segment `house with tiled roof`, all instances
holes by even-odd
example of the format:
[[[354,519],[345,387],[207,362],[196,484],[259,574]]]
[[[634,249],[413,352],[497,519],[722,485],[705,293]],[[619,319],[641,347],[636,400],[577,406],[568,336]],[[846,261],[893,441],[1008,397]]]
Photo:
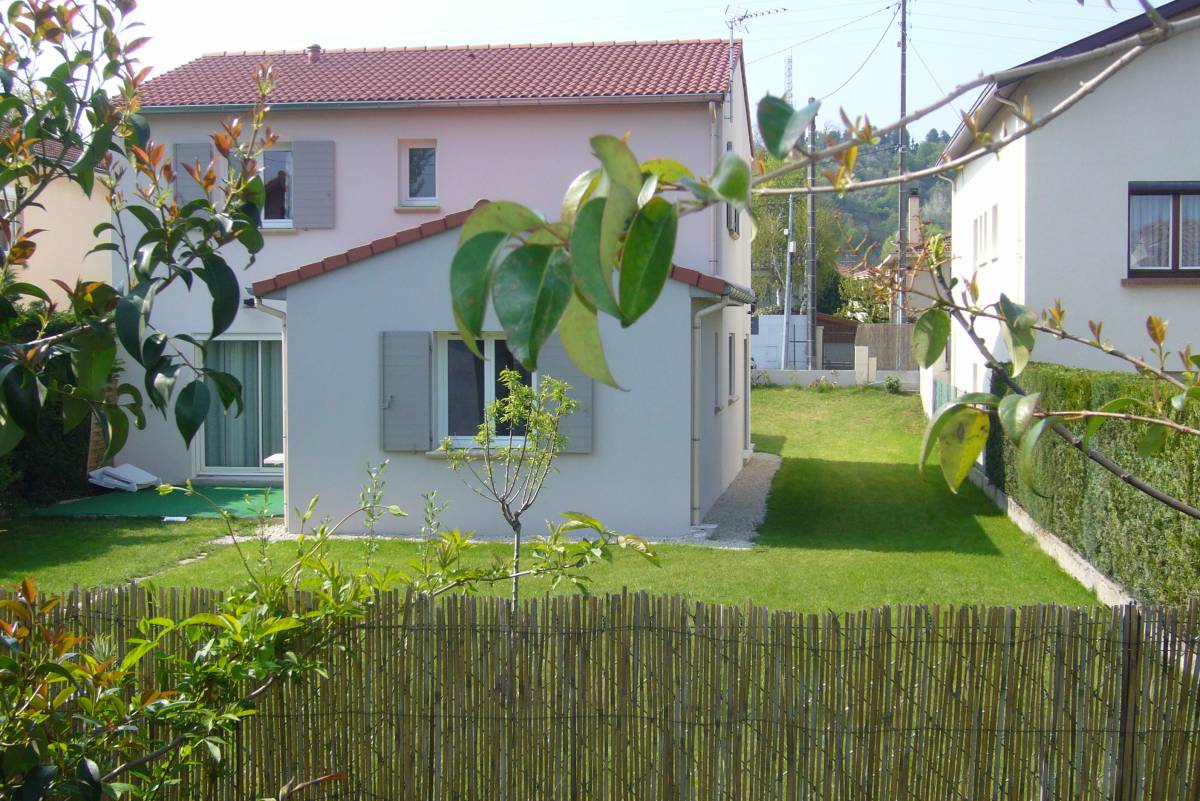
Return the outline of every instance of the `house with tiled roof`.
[[[207,54],[146,83],[142,103],[155,140],[168,145],[177,160],[189,163],[213,159],[208,137],[224,117],[245,112],[254,100],[254,71],[269,62],[279,77],[268,120],[281,141],[266,154],[265,248],[240,276],[247,301],[233,325],[202,357],[241,378],[247,407],[240,417],[214,408],[190,450],[161,418],[134,434],[120,457],[170,481],[283,483],[287,509],[303,508],[316,493],[330,515],[355,508],[366,465],[389,460],[388,501],[416,511],[428,489],[449,505],[444,524],[491,534],[502,524],[493,510],[453,476],[435,450],[445,436],[464,442],[479,426],[484,404],[496,396],[496,373],[512,361],[497,320],[488,319],[481,363],[458,338],[450,306],[448,271],[462,221],[481,199],[514,199],[557,219],[563,191],[577,175],[595,165],[588,139],[598,133],[626,134],[640,159],[672,156],[705,175],[727,151],[751,157],[751,133],[740,42],[696,40],[495,46]],[[736,213],[717,208],[681,220],[672,278],[655,308],[630,328],[604,324],[601,333],[620,390],[595,384],[573,368],[554,338],[538,364],[540,372],[568,380],[581,408],[567,423],[569,442],[536,510],[548,518],[570,508],[588,511],[615,528],[654,537],[687,534],[740,471],[750,451],[748,394],[750,242]],[[155,312],[173,320],[176,330],[204,332],[209,311],[201,296],[179,291],[158,298]],[[183,199],[195,196],[196,185],[184,174],[175,189]],[[420,524],[411,518],[380,523],[406,533]]]

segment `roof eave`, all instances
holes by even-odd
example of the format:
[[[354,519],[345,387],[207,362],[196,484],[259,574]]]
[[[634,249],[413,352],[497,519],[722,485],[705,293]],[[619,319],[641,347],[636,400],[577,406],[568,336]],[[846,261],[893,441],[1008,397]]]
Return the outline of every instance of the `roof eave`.
[[[546,98],[489,98],[441,100],[437,99],[392,101],[344,101],[274,102],[269,104],[271,111],[313,111],[403,109],[430,107],[443,108],[524,107],[589,105],[644,104],[668,102],[677,103],[720,101],[725,98],[725,92],[704,92],[643,95],[581,96]],[[143,105],[140,110],[145,114],[202,113],[241,112],[254,106],[250,103],[224,103],[216,104]]]

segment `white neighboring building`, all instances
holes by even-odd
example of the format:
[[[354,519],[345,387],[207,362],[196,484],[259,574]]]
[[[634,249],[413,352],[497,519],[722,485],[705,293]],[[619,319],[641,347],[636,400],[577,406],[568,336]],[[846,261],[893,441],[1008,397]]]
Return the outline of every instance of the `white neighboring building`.
[[[1087,320],[1103,320],[1105,337],[1136,352],[1148,349],[1144,319],[1153,312],[1171,323],[1167,346],[1174,351],[1195,336],[1196,309],[1200,296],[1200,152],[1193,143],[1200,126],[1200,104],[1195,102],[1195,80],[1200,71],[1200,33],[1192,31],[1158,44],[1050,124],[1002,149],[1001,153],[976,160],[955,176],[952,207],[953,275],[964,282],[977,270],[983,303],[995,302],[1001,292],[1038,311],[1062,300],[1069,329],[1087,334]],[[985,131],[997,137],[1010,134],[1024,124],[1011,109],[1027,102],[1038,116],[1045,113],[1115,58],[1111,56],[1004,85],[989,87],[974,107]],[[934,405],[933,395],[988,390],[990,377],[982,359],[964,333],[955,325],[950,348],[947,384],[938,388],[928,374],[922,384],[927,409]],[[1034,359],[1097,369],[1119,369],[1119,363],[1093,350],[1040,335]],[[1149,19],[1143,14],[1033,60],[1039,62],[1088,51],[1150,28]],[[1175,0],[1159,8],[1169,20],[1200,14],[1200,0]],[[973,146],[969,131],[959,128],[942,159],[960,157]],[[977,327],[1001,358],[1006,355],[995,325],[982,320]]]

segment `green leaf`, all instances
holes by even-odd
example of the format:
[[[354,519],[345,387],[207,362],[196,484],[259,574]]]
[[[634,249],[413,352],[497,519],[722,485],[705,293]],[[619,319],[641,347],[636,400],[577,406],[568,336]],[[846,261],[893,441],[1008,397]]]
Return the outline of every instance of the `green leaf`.
[[[1144,406],[1143,402],[1131,397],[1120,397],[1109,401],[1102,406],[1097,411],[1108,413],[1122,413]],[[1087,421],[1082,439],[1083,445],[1086,446],[1103,425],[1112,418],[1098,417],[1089,417]]]
[[[243,389],[240,380],[231,374],[216,370],[209,369],[204,372],[206,376],[216,386],[219,399],[224,409],[228,410],[232,405],[236,404],[235,416],[240,416],[244,410],[244,404]]]
[[[934,307],[924,312],[914,326],[911,345],[914,358],[921,367],[929,368],[939,359],[946,347],[951,331],[951,322],[948,314],[942,308]]]
[[[184,439],[186,444],[190,446],[191,441],[202,425],[208,412],[210,403],[210,391],[202,378],[195,378],[180,391],[175,404],[175,415],[177,427]]]
[[[655,196],[658,186],[658,177],[652,174],[645,178],[645,179],[637,197],[637,204],[639,208],[643,207]]]
[[[77,349],[71,355],[77,385],[87,397],[97,400],[102,398],[115,365],[116,357],[116,342],[109,336],[92,331],[88,331],[72,340]]]
[[[36,377],[25,370],[18,369],[8,372],[4,377],[2,385],[4,405],[10,419],[24,431],[32,431],[36,429],[40,412],[41,400]]]
[[[144,149],[149,141],[150,133],[150,127],[144,116],[140,114],[133,114],[128,117],[129,133],[125,138],[126,144],[133,144]]]
[[[460,244],[453,258],[450,269],[450,284],[452,308],[458,330],[467,346],[481,359],[483,355],[477,352],[476,340],[480,338],[486,312],[489,292],[496,257],[509,235],[499,231],[489,231],[478,235]]]
[[[1031,425],[1022,438],[1018,449],[1017,460],[1018,479],[1035,493],[1043,497],[1049,497],[1034,485],[1034,465],[1037,446],[1041,439],[1042,435],[1060,420],[1056,417],[1047,417],[1039,419]]]
[[[805,130],[815,117],[820,107],[820,101],[815,101],[797,111],[783,99],[768,95],[759,102],[757,111],[758,125],[765,144],[769,152],[777,158],[785,158],[804,134]]]
[[[1171,430],[1166,426],[1155,424],[1150,424],[1140,440],[1137,449],[1138,454],[1147,458],[1160,455],[1165,447]]]
[[[77,771],[82,791],[81,798],[85,801],[100,801],[102,794],[101,778],[98,765],[92,760],[87,757],[80,761]]]
[[[998,415],[1002,428],[1008,437],[1015,443],[1019,443],[1034,420],[1034,413],[1037,409],[1040,399],[1040,393],[1034,393],[1029,395],[1021,395],[1011,394],[1002,398],[998,405]]]
[[[15,423],[10,420],[0,426],[0,456],[8,454],[22,441],[24,434],[23,430]]]
[[[604,173],[610,184],[610,192],[613,187],[620,187],[635,199],[643,183],[642,171],[630,148],[619,138],[609,135],[598,135],[591,138],[590,143],[594,153],[603,166]]]
[[[261,173],[254,176],[247,182],[245,192],[245,199],[250,203],[260,210],[265,208],[266,198],[265,184],[262,177]]]
[[[128,439],[129,427],[129,422],[123,410],[119,407],[109,405],[104,407],[100,413],[100,417],[104,424],[106,448],[101,460],[105,462],[113,458],[124,446]]]
[[[569,186],[564,196],[562,207],[562,221],[569,224],[573,223],[581,206],[595,190],[600,178],[601,170],[598,168],[594,168],[578,175]]]
[[[64,432],[71,431],[86,419],[91,412],[91,406],[87,401],[73,395],[64,395],[62,399],[64,418]]]
[[[751,175],[749,165],[736,154],[726,153],[721,159],[709,182],[712,189],[716,191],[720,198],[743,210],[750,210]]]
[[[1018,377],[1028,364],[1035,341],[1035,333],[1032,327],[1036,322],[1036,315],[1025,307],[1010,300],[1007,295],[1002,294],[997,305],[1004,319],[1000,329],[1009,353],[1009,357],[1013,364],[1012,377]]]
[[[203,257],[203,268],[196,270],[207,286],[212,299],[211,310],[212,331],[209,338],[215,338],[228,329],[236,317],[240,306],[240,287],[236,274],[223,258],[215,254],[208,254]]]
[[[589,306],[574,292],[558,326],[559,335],[567,355],[582,372],[592,378],[615,388],[621,389],[611,374],[604,351],[600,335],[596,311]]]
[[[990,426],[988,413],[974,407],[964,406],[949,415],[941,429],[938,438],[940,449],[940,462],[943,474],[951,491],[957,493],[958,489],[966,478],[986,444]]]
[[[24,774],[24,781],[16,797],[16,801],[42,801],[46,796],[54,780],[58,774],[58,770],[56,766],[49,764],[38,764]]]
[[[603,198],[594,198],[586,203],[578,214],[572,234],[571,243],[572,272],[577,291],[593,307],[616,318],[621,318],[621,311],[615,299],[612,287],[612,265],[604,262],[600,256],[600,245],[602,221],[607,200]]]
[[[999,403],[999,398],[991,393],[966,393],[955,400],[947,403],[935,411],[926,428],[921,447],[918,468],[919,472],[923,473],[924,466],[943,429],[955,411],[965,405],[972,404],[994,407]]]
[[[564,250],[543,245],[526,245],[512,250],[497,268],[493,283],[493,305],[507,336],[508,347],[515,357],[530,371],[536,370],[538,355],[543,344],[556,327],[571,298],[572,291],[570,258]]]
[[[123,347],[130,356],[141,363],[142,343],[145,337],[145,320],[143,313],[145,306],[143,299],[136,296],[126,296],[119,299],[115,312],[115,326],[118,337]]]
[[[677,184],[682,179],[695,177],[691,169],[677,160],[668,158],[658,158],[642,162],[640,168],[643,173],[647,173],[657,176],[659,184]]]
[[[676,209],[671,203],[660,197],[655,197],[640,210],[633,220],[623,253],[619,283],[619,302],[623,324],[630,325],[651,308],[659,296],[669,275],[674,251],[678,220]]]
[[[512,234],[540,227],[545,221],[534,211],[518,203],[507,201],[494,201],[474,209],[462,227],[459,238],[460,246],[477,235],[487,232],[500,232],[506,234]]]

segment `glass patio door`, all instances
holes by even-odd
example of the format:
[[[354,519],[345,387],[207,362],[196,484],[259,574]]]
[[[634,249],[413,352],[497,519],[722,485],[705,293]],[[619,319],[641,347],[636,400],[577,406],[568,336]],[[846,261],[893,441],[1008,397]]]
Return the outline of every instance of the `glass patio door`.
[[[204,428],[204,466],[206,470],[230,470],[236,472],[255,472],[273,469],[264,467],[263,460],[283,450],[282,347],[280,341],[213,341],[207,348],[206,365],[233,375],[242,383],[244,411],[238,416],[236,405],[226,411],[214,396]]]

